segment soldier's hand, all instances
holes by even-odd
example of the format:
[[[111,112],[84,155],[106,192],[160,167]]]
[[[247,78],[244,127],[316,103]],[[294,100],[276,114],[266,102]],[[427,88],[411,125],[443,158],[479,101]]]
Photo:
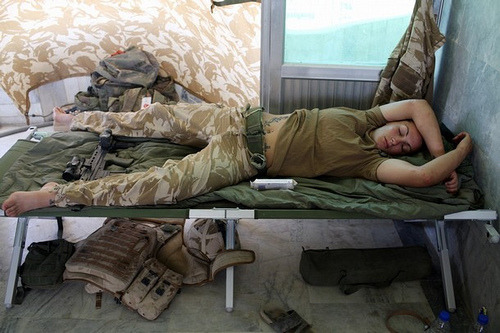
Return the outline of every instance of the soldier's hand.
[[[472,152],[473,146],[472,138],[471,137],[469,133],[465,132],[461,132],[453,138],[453,140],[457,145],[457,149],[462,149],[466,155],[467,155]]]

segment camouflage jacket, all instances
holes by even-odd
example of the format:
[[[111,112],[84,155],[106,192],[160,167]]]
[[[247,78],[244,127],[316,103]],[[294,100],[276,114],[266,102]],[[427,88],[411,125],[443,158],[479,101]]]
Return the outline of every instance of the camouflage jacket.
[[[400,100],[410,99],[414,98],[419,99],[425,99],[430,103],[432,102],[433,80],[435,61],[434,53],[445,43],[445,37],[441,33],[435,21],[432,6],[432,1],[426,0],[417,0],[415,5],[410,24],[402,38],[391,54],[386,66],[381,74],[381,79],[371,106],[381,105]]]

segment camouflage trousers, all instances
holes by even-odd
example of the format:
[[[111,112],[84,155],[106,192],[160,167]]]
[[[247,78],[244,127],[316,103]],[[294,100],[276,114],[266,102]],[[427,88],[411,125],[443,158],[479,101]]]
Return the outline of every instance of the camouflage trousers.
[[[54,205],[62,207],[72,205],[124,206],[170,204],[238,183],[257,175],[257,170],[250,164],[250,156],[245,135],[245,119],[241,109],[224,107],[213,104],[188,104],[164,105],[156,103],[145,109],[135,112],[116,113],[95,111],[78,114],[72,122],[71,130],[86,130],[99,133],[109,127],[114,135],[135,137],[167,138],[175,143],[203,148],[197,153],[189,155],[180,160],[167,160],[162,167],[153,167],[143,172],[114,175],[91,181],[80,181],[58,186]]]

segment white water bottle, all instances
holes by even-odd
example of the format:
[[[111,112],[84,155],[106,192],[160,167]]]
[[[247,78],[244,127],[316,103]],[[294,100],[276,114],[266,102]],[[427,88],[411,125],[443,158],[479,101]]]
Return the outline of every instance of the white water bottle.
[[[450,314],[447,310],[442,310],[439,315],[431,324],[429,328],[426,332],[432,333],[445,332],[451,332],[450,321]]]

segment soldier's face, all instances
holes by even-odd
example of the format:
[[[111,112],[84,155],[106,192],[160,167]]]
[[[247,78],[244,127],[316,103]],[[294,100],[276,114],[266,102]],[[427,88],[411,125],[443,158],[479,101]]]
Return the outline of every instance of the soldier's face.
[[[378,149],[390,155],[405,155],[413,153],[417,151],[422,147],[423,139],[413,122],[409,121],[399,121],[397,122],[390,122],[374,131],[372,136]]]

